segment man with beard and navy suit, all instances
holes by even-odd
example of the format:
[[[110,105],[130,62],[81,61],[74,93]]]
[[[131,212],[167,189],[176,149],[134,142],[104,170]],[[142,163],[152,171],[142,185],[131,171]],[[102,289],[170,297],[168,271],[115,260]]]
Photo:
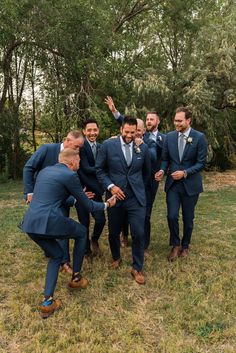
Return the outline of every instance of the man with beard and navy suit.
[[[61,307],[61,300],[53,300],[54,291],[56,286],[59,268],[64,255],[61,247],[58,242],[58,239],[74,239],[73,262],[73,269],[71,281],[68,284],[70,288],[75,289],[85,288],[88,283],[87,279],[81,276],[80,272],[86,247],[86,228],[74,220],[65,215],[64,208],[64,203],[71,194],[82,207],[86,208],[90,212],[103,211],[108,207],[114,206],[116,201],[115,198],[111,198],[105,203],[92,201],[88,199],[83,190],[77,172],[79,166],[80,158],[78,152],[68,147],[59,153],[59,163],[42,169],[38,174],[34,188],[34,194],[31,202],[22,222],[22,230],[28,234],[30,238],[46,252],[49,254],[50,258],[48,262],[44,294],[44,298],[39,308],[43,318],[46,318],[52,314]]]
[[[192,112],[186,107],[179,107],[176,111],[174,122],[176,130],[167,134],[163,149],[161,167],[155,176],[156,180],[160,182],[165,172],[167,175],[165,186],[167,206],[167,216],[170,235],[170,245],[172,249],[168,257],[168,261],[173,261],[179,257],[187,257],[189,254],[189,246],[193,229],[194,211],[200,194],[203,190],[202,181],[200,171],[204,168],[207,155],[207,142],[204,134],[191,128],[192,116]],[[183,236],[181,241],[179,233],[179,214],[180,206],[182,210],[183,228]]]
[[[144,143],[147,144],[150,153],[151,161],[151,177],[149,182],[146,187],[147,202],[145,222],[145,256],[148,257],[149,253],[148,249],[150,244],[151,224],[151,216],[153,205],[157,192],[159,184],[155,179],[155,174],[160,168],[161,157],[163,145],[166,136],[158,131],[158,127],[160,123],[160,119],[157,113],[153,111],[154,112],[148,112],[146,116],[146,131],[143,131],[143,135],[142,138]],[[123,117],[116,108],[114,104],[113,100],[110,96],[106,96],[105,102],[108,106],[110,110],[113,114],[118,123],[121,125],[123,120]]]
[[[99,134],[99,127],[97,121],[93,119],[87,119],[83,124],[83,133],[85,137],[84,145],[80,150],[80,168],[78,171],[81,183],[86,189],[94,193],[93,201],[102,202],[102,196],[104,192],[102,187],[98,180],[96,175],[95,164],[98,151],[100,147],[100,143],[96,141]],[[94,219],[94,223],[93,232],[91,238],[91,248],[90,246],[89,231],[90,217],[90,213],[84,208],[77,207],[78,216],[80,221],[87,229],[87,243],[86,254],[87,258],[92,256],[101,255],[101,251],[99,245],[99,239],[104,227],[105,223],[105,216],[104,212],[98,211],[92,212],[91,214]]]
[[[96,166],[97,178],[107,192],[107,196],[115,195],[118,201],[115,208],[108,210],[109,242],[113,260],[112,267],[116,270],[120,265],[121,261],[120,250],[120,234],[125,213],[128,213],[128,221],[130,226],[132,239],[132,253],[133,261],[131,273],[137,283],[141,284],[145,284],[145,278],[142,272],[144,257],[144,226],[146,210],[146,199],[145,184],[149,181],[150,175],[150,157],[147,146],[144,144],[137,146],[134,142],[137,126],[137,120],[130,117],[125,117],[120,130],[121,135],[116,138],[104,141],[99,150],[96,162]]]
[[[58,163],[58,157],[60,152],[66,148],[71,148],[79,152],[79,150],[82,146],[84,142],[84,138],[82,134],[79,130],[73,130],[68,133],[66,138],[64,139],[63,143],[52,143],[44,144],[38,148],[36,152],[32,155],[25,165],[23,171],[24,196],[28,204],[32,201],[34,188],[38,173],[47,166],[51,166]],[[70,265],[69,244],[69,240],[59,240],[59,242],[62,247],[64,251],[64,255],[61,266],[61,271],[67,273],[71,275],[72,269]],[[69,198],[64,205],[64,211],[66,215],[69,215],[69,208],[74,205],[74,198]],[[45,254],[46,256],[49,254]]]

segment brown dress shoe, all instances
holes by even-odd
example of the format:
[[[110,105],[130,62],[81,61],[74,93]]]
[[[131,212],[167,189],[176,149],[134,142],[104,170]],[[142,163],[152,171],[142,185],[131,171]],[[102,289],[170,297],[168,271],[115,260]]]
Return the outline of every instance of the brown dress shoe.
[[[44,319],[45,319],[52,315],[55,311],[59,310],[62,305],[62,304],[61,300],[56,300],[52,299],[51,302],[51,304],[47,305],[43,305],[47,302],[45,301],[43,302],[41,306],[39,306],[39,309],[41,313],[41,317]]]
[[[60,272],[69,274],[71,277],[73,273],[73,270],[69,262],[67,262],[68,263],[64,263],[62,266],[61,264]]]
[[[132,268],[131,273],[131,274],[134,278],[137,283],[143,285],[141,284],[145,284],[145,278],[141,271],[139,272],[136,270]]]
[[[92,239],[91,244],[92,252],[93,256],[100,256],[102,255],[99,245],[98,241],[93,241]]]
[[[120,266],[122,261],[121,257],[120,259],[116,260],[113,261],[111,265],[112,268],[114,269],[118,269]]]
[[[171,251],[169,255],[168,256],[168,261],[172,262],[176,260],[180,254],[181,248],[181,246],[174,246]]]
[[[179,256],[182,257],[186,258],[187,257],[189,256],[189,250],[190,249],[186,248],[182,250]]]
[[[68,284],[69,287],[75,289],[82,289],[86,288],[88,284],[88,280],[85,278],[81,276],[78,276],[71,280]]]

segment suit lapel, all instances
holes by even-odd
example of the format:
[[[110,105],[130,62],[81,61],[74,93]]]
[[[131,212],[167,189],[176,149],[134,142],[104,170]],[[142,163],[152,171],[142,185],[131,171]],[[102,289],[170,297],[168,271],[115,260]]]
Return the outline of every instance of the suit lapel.
[[[84,146],[84,147],[88,155],[88,158],[93,161],[95,162],[93,153],[90,145],[88,141],[86,140],[85,139]]]
[[[119,135],[117,139],[116,138],[116,143],[117,151],[120,157],[121,162],[124,168],[127,169],[127,165],[122,149],[120,137]]]
[[[178,133],[176,130],[175,133],[173,137],[173,145],[174,149],[173,152],[176,160],[180,163],[179,153],[178,144]]]
[[[192,143],[190,143],[186,141],[186,143],[183,153],[182,160],[183,162],[183,160],[186,155],[191,144]],[[194,130],[191,128],[189,135],[189,137],[193,137],[194,133]]]

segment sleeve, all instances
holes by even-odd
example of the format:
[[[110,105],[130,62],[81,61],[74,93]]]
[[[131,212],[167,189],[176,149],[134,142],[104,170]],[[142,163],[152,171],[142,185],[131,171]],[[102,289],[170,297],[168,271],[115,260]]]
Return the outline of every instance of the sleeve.
[[[35,183],[35,174],[39,172],[40,171],[46,156],[47,151],[47,147],[43,144],[30,158],[26,163],[23,169],[23,174],[24,194],[26,195],[29,193],[33,193],[33,191]]]

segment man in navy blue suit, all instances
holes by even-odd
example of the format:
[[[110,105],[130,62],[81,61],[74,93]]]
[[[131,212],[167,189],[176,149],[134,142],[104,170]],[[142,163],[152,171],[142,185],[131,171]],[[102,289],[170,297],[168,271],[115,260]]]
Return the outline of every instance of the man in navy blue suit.
[[[151,175],[150,182],[146,185],[147,204],[146,208],[145,227],[145,256],[149,255],[148,249],[150,244],[151,224],[151,216],[153,205],[157,192],[159,183],[155,179],[155,174],[160,168],[161,157],[163,145],[165,139],[165,135],[159,132],[158,127],[160,123],[160,119],[156,111],[151,111],[147,112],[146,119],[146,131],[142,128],[142,124],[138,123],[140,134],[142,131],[142,136],[138,135],[139,138],[142,138],[143,142],[147,144],[150,153],[151,161]],[[116,108],[114,104],[113,99],[108,95],[105,101],[111,111],[119,124],[122,125],[123,117]],[[142,119],[136,119],[139,121]]]
[[[80,158],[78,152],[70,148],[68,148],[59,153],[59,162],[53,166],[47,167],[40,171],[35,182],[34,194],[28,210],[23,219],[22,226],[22,230],[28,234],[32,240],[36,243],[46,252],[50,255],[47,270],[44,298],[40,308],[43,318],[45,318],[61,307],[61,301],[53,299],[54,292],[57,280],[59,268],[63,258],[63,251],[57,240],[74,238],[73,265],[73,272],[69,287],[76,289],[85,288],[88,283],[87,279],[80,275],[86,244],[86,228],[74,220],[65,215],[63,208],[67,198],[71,195],[84,207],[90,212],[99,211],[104,211],[106,208],[114,205],[116,200],[112,198],[105,203],[99,203],[88,199],[83,190],[77,173],[76,172],[79,167]]]
[[[149,181],[150,175],[150,158],[147,146],[144,144],[137,146],[134,142],[137,126],[137,119],[126,117],[123,121],[120,131],[121,135],[117,138],[104,141],[99,150],[96,162],[96,168],[97,176],[99,181],[107,192],[108,196],[115,195],[118,201],[116,205],[113,209],[109,209],[108,214],[109,242],[113,260],[112,265],[113,268],[118,268],[121,262],[120,249],[120,234],[125,213],[128,212],[128,220],[131,228],[133,264],[131,273],[138,284],[145,284],[145,278],[142,272],[144,257],[144,225],[146,209],[146,199],[145,184]]]
[[[96,174],[95,165],[97,154],[100,147],[100,143],[96,141],[99,134],[99,127],[97,121],[93,119],[89,119],[84,122],[83,127],[83,133],[85,137],[85,141],[83,146],[80,150],[80,167],[78,171],[82,186],[95,194],[93,200],[98,202],[102,202],[102,196],[104,191],[101,185],[98,181]],[[90,213],[84,208],[78,207],[77,209],[80,222],[87,228],[87,243],[86,254],[88,257],[92,255],[96,256],[101,254],[99,243],[98,241],[103,230],[105,223],[105,216],[104,212],[98,211],[92,212],[91,214],[94,219],[94,226],[91,241],[92,252],[90,246],[89,231],[90,217]]]
[[[168,257],[169,262],[176,260],[178,256],[185,257],[189,256],[189,246],[193,228],[194,212],[198,199],[199,195],[203,190],[202,181],[200,171],[204,168],[207,155],[207,142],[204,134],[191,128],[192,112],[186,107],[179,107],[176,111],[174,122],[176,130],[167,134],[163,149],[161,168],[155,175],[156,180],[160,181],[165,173],[167,173],[165,188],[167,195],[167,216],[170,235],[170,243],[172,249]],[[179,234],[179,224],[178,220],[180,207],[182,208],[183,228],[183,236],[181,241]]]
[[[78,152],[82,146],[84,142],[84,138],[81,132],[77,130],[73,130],[68,133],[66,138],[64,139],[63,143],[54,143],[44,144],[38,148],[36,152],[32,155],[25,165],[23,171],[24,196],[28,204],[32,201],[34,187],[38,173],[47,166],[51,166],[58,163],[58,157],[60,152],[66,148],[72,148]],[[65,240],[59,240],[60,243],[64,250],[64,255],[61,266],[61,271],[70,274],[72,273],[72,269],[70,265],[69,246],[69,241]],[[73,205],[74,198],[71,198],[65,203],[64,208],[65,214],[69,215],[69,207]],[[73,201],[71,205],[69,201]]]

